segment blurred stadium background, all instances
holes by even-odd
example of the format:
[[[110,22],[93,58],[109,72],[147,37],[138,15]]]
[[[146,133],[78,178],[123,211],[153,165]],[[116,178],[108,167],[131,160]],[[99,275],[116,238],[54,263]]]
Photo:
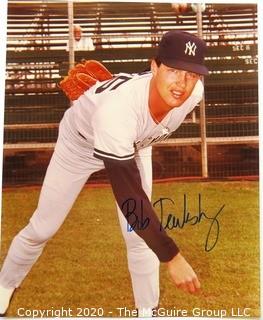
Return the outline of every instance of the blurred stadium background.
[[[209,3],[202,15],[203,36],[208,46],[207,64],[210,70],[210,76],[205,79],[205,113],[206,134],[201,142],[200,126],[201,120],[199,106],[187,118],[183,124],[169,140],[154,147],[154,179],[198,179],[206,177],[202,169],[202,161],[207,161],[207,177],[214,179],[234,179],[258,178],[259,173],[258,144],[258,79],[257,32],[257,4],[213,4]],[[69,53],[66,48],[69,37],[68,2],[63,1],[8,0],[8,18],[4,144],[3,186],[41,184],[56,140],[59,122],[70,103],[58,87],[59,81],[67,74],[69,67]],[[94,51],[75,51],[75,63],[88,59],[99,60],[108,67],[111,72],[139,72],[147,69],[150,60],[154,55],[156,46],[164,32],[175,28],[197,33],[196,13],[189,8],[181,14],[176,14],[170,3],[140,2],[107,2],[73,1],[74,23],[81,26],[84,37],[92,38],[95,47]],[[107,179],[103,171],[92,176],[91,183],[104,183]],[[201,144],[207,146],[207,159],[202,159]]]

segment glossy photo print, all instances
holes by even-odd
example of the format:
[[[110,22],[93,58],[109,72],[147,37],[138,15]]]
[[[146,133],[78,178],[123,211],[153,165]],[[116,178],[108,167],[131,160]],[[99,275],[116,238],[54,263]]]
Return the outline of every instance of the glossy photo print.
[[[7,28],[3,88],[3,153],[0,275],[0,316],[22,318],[135,317],[207,318],[260,319],[260,248],[259,193],[258,3],[193,3],[62,0],[8,0],[7,5]]]

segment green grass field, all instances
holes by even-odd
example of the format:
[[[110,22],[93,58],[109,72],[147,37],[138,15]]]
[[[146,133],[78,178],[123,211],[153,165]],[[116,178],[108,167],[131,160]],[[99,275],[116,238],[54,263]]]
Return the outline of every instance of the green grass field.
[[[225,309],[229,313],[231,308],[251,308],[250,315],[254,317],[260,317],[259,296],[259,201],[258,182],[196,182],[180,183],[158,184],[154,185],[153,202],[162,197],[172,198],[175,202],[174,206],[166,206],[166,211],[177,216],[183,216],[183,195],[187,196],[189,211],[193,214],[198,212],[198,194],[202,195],[202,210],[209,216],[215,216],[221,206],[226,205],[218,217],[220,228],[219,237],[215,247],[209,252],[205,252],[205,243],[211,221],[202,221],[194,226],[187,225],[182,229],[168,230],[169,235],[175,239],[183,254],[193,267],[201,280],[202,288],[200,294],[193,296],[188,295],[175,288],[169,278],[165,264],[161,265],[161,294],[160,307],[168,309],[187,309],[190,317],[193,308],[216,310]],[[70,308],[75,312],[77,308],[103,307],[105,316],[118,316],[116,309],[121,307],[134,308],[129,275],[127,268],[125,246],[120,232],[111,189],[106,187],[100,189],[89,186],[84,188],[63,226],[56,235],[48,244],[43,254],[14,296],[7,316],[16,316],[19,308],[40,310]],[[36,206],[39,189],[29,188],[17,188],[3,191],[2,239],[1,262],[5,254],[12,238],[27,222]]]

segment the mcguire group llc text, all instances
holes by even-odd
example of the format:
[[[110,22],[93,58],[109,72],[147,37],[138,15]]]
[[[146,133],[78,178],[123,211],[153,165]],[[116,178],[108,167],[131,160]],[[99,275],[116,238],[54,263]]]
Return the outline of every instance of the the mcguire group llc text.
[[[52,308],[50,309],[28,309],[21,307],[17,309],[17,316],[20,317],[41,318],[52,317],[107,317],[111,316],[126,317],[137,317],[137,309],[130,309],[126,307],[119,307],[112,310],[107,310],[101,307],[97,308],[90,307],[66,308],[63,307],[59,309]],[[149,311],[151,311],[153,316],[162,317],[212,317],[223,318],[230,317],[247,318],[251,317],[251,308],[241,308],[237,307],[228,309],[205,309],[196,307],[191,310],[184,309],[168,308],[161,308],[161,307],[155,310],[151,310],[145,309],[145,315],[149,314]]]

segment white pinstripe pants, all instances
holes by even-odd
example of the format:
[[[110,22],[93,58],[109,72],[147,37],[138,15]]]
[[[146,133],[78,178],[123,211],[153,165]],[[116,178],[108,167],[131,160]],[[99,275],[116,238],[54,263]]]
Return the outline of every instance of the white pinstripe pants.
[[[86,147],[86,142],[77,134],[76,130],[71,128],[64,115],[64,117],[60,124],[59,135],[55,150],[47,170],[43,185],[41,191],[38,205],[28,225],[16,235],[12,242],[0,273],[0,284],[7,288],[13,288],[18,287],[25,277],[42,252],[46,243],[56,232],[63,223],[82,188],[89,177],[92,173],[103,168],[103,162],[93,158],[90,149]],[[127,248],[128,265],[132,281],[132,285],[136,307],[140,309],[143,308],[152,308],[158,306],[159,294],[159,260],[153,252],[135,232],[127,232],[127,222],[118,208],[118,214],[122,232]],[[143,187],[148,196],[151,197],[152,180],[151,157],[151,149],[145,149],[140,151],[136,158],[137,165],[140,171]]]

